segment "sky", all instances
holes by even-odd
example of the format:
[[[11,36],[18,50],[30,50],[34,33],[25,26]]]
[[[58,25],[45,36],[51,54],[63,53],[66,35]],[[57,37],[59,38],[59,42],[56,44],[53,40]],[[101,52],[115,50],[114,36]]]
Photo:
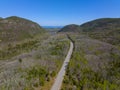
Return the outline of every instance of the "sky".
[[[76,24],[80,25],[81,24],[89,21],[92,20],[100,18],[120,18],[120,0],[0,0],[0,17],[1,17],[5,18],[11,16],[16,16],[26,18],[38,23],[42,26],[62,26],[70,24]]]

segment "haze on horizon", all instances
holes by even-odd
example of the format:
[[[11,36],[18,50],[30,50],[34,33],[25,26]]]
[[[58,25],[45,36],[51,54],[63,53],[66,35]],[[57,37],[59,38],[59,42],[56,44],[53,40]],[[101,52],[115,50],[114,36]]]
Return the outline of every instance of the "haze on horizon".
[[[17,16],[29,19],[38,23],[43,26],[61,26],[69,24],[79,24],[79,25],[83,23],[94,19],[101,18],[119,18],[120,16],[120,11],[119,13],[120,7],[120,0],[1,0],[0,3],[0,17],[4,17],[3,18],[11,16]]]

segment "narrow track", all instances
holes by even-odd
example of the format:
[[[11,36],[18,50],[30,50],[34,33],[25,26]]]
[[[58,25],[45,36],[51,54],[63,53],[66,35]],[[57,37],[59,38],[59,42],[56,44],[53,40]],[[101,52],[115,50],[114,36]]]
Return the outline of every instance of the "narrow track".
[[[64,78],[66,70],[67,67],[71,57],[73,50],[74,46],[73,48],[73,42],[70,42],[70,47],[68,53],[62,66],[58,74],[52,87],[51,90],[60,90],[61,88],[62,82]]]

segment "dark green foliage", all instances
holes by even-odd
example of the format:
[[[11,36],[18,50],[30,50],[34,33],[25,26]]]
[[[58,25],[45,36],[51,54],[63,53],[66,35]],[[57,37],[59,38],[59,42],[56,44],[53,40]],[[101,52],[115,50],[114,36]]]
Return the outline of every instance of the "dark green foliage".
[[[45,83],[47,77],[48,79],[48,73],[45,68],[43,68],[39,66],[34,66],[36,67],[33,67],[30,69],[25,72],[27,72],[26,79],[29,80],[29,81],[38,79],[38,82],[34,83],[34,86],[37,87],[40,85],[41,86],[43,86]]]
[[[52,71],[51,75],[50,73],[51,77],[55,77],[56,73],[55,71]]]
[[[113,60],[109,62],[109,66],[106,67],[107,71],[108,71],[107,74],[108,77],[106,78],[110,77],[108,78],[116,78],[117,80],[118,81],[112,80],[111,79],[109,80],[113,83],[115,83],[119,84],[120,82],[120,77],[119,79],[120,75],[120,55],[119,55],[112,53],[111,54],[111,58],[113,58]]]
[[[22,59],[20,58],[19,57],[19,62],[22,63]]]

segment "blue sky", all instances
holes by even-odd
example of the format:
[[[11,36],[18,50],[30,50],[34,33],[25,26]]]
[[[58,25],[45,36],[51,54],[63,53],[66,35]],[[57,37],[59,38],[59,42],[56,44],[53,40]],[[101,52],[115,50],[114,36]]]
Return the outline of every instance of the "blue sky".
[[[79,24],[79,25],[83,23],[94,19],[101,18],[111,17],[112,18],[119,18],[120,16],[120,0],[0,0],[0,17],[4,17],[3,18],[10,16],[17,16],[29,19],[38,23],[43,26],[58,26],[70,24]]]

